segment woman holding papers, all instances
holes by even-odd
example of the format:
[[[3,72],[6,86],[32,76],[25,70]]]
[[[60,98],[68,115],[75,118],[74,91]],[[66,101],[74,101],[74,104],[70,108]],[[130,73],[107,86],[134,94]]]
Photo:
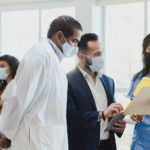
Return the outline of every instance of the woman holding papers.
[[[136,121],[138,123],[135,126],[133,139],[132,141],[131,150],[150,150],[150,115],[146,115],[144,116],[132,116],[132,119]],[[142,51],[143,57],[143,69],[141,71],[134,75],[131,85],[130,90],[127,96],[134,97],[134,93],[135,89],[143,77],[150,77],[150,34],[149,34],[144,38],[143,43],[143,53]]]

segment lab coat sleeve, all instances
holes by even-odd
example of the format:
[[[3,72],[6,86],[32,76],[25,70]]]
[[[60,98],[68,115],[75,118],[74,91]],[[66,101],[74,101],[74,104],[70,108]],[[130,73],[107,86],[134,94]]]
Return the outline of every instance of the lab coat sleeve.
[[[21,63],[19,67],[15,78],[14,81],[12,92],[11,91],[10,95],[5,102],[3,106],[2,112],[0,116],[0,132],[2,132],[8,139],[12,140],[14,137],[16,133],[20,123],[23,118],[24,114],[33,102],[32,100],[36,93],[36,90],[40,88],[42,88],[40,84],[39,86],[39,81],[42,80],[41,77],[44,77],[45,73],[44,73],[46,69],[44,68],[46,67],[45,60],[44,56],[40,56],[39,54],[33,55],[35,56],[30,55],[25,57],[23,61]]]
[[[67,111],[67,122],[69,127],[72,128],[96,128],[99,123],[100,125],[100,122],[98,122],[98,118],[99,112],[97,111],[80,111],[76,109],[75,103],[73,97],[73,95],[71,87],[69,87],[68,90],[68,94]]]

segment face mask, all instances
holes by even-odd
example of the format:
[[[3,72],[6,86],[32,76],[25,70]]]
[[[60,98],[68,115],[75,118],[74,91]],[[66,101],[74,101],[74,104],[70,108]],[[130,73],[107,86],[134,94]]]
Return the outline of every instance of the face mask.
[[[8,68],[0,68],[0,80],[6,80],[8,78],[8,74],[6,73],[6,69]]]
[[[104,60],[102,56],[97,56],[99,57],[92,58],[92,63],[93,64],[89,65],[89,67],[92,71],[93,72],[101,72],[103,70],[104,64]]]
[[[65,42],[62,46],[64,57],[68,57],[67,58],[77,55],[78,51],[78,47],[76,46],[72,46],[67,42]]]

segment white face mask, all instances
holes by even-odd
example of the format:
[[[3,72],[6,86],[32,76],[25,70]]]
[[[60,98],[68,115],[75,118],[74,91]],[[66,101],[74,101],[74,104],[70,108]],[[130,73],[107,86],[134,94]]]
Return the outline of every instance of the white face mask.
[[[6,80],[8,78],[8,74],[6,73],[6,69],[8,68],[0,68],[0,80]]]
[[[77,55],[78,51],[78,47],[76,46],[72,46],[67,42],[66,42],[62,45],[63,53],[64,57],[68,57],[67,58]]]
[[[104,65],[104,60],[103,56],[97,56],[99,57],[91,58],[92,59],[92,63],[93,64],[89,65],[89,67],[92,71],[93,72],[102,72]]]

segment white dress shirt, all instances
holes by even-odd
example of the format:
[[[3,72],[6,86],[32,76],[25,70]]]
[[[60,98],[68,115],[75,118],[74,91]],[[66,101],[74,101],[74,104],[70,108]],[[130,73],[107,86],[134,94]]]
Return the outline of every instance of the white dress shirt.
[[[107,99],[106,93],[103,85],[100,79],[101,75],[99,73],[96,77],[96,80],[94,84],[94,81],[91,76],[87,73],[79,66],[78,67],[83,76],[87,82],[92,93],[93,97],[95,101],[96,106],[98,111],[104,111],[106,108],[108,104]],[[105,128],[106,128],[108,123],[108,119],[105,120],[105,121],[101,119],[100,124],[100,140],[105,140],[109,139],[109,132],[104,132]]]

